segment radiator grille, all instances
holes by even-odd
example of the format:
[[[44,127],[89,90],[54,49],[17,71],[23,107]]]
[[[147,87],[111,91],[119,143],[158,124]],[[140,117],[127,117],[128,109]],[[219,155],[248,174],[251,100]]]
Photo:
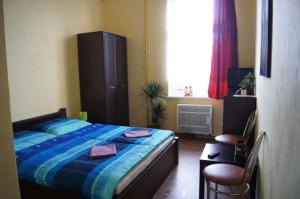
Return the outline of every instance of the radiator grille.
[[[212,112],[213,114],[212,108],[214,108],[210,105],[194,105],[182,104],[178,104],[177,107],[177,131],[180,133],[193,133],[203,135],[211,135],[212,133]]]

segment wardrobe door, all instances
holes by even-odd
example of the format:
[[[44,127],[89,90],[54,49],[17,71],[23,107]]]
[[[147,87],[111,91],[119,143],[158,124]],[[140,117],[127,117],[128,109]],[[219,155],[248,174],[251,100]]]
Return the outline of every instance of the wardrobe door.
[[[107,33],[104,33],[103,37],[104,41],[104,63],[105,73],[106,95],[106,101],[107,119],[107,123],[113,124],[117,124],[118,115],[117,114],[117,109],[118,109],[116,105],[117,103],[117,78],[116,57],[116,37]]]
[[[102,45],[103,41],[102,34],[101,32],[94,32],[92,33],[88,33],[78,34],[78,52],[79,72],[80,84],[81,106],[81,111],[88,111],[88,120],[91,122],[106,122],[106,107],[105,92],[105,83],[103,63],[103,49]]]
[[[118,97],[117,98],[117,109],[118,113],[117,114],[117,118],[118,124],[123,125],[129,125],[129,121],[128,100],[128,89],[127,68],[127,55],[126,38],[122,37],[117,37],[116,42],[116,56],[117,76],[118,91],[117,93]]]

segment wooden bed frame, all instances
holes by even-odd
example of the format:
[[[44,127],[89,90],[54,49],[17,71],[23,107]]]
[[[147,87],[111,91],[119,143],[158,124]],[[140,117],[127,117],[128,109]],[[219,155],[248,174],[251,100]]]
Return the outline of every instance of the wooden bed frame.
[[[159,156],[154,159],[145,169],[145,170],[138,175],[120,194],[114,196],[115,199],[148,199],[152,197],[164,181],[171,171],[178,163],[178,139],[177,137],[161,152]],[[34,183],[25,182],[20,180],[19,182],[21,194],[22,199],[42,198],[45,199],[61,198],[68,199],[80,199],[85,198],[77,193],[58,189],[47,188],[40,186]],[[27,129],[31,126],[52,119],[66,117],[66,109],[62,108],[57,112],[45,115],[24,120],[13,123],[13,129],[15,133],[19,131]]]

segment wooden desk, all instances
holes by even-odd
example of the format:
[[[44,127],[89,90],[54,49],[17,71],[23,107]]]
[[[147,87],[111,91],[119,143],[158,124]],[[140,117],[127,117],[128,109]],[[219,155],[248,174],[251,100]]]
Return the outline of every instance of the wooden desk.
[[[245,162],[236,161],[234,158],[234,154],[235,148],[234,150],[234,145],[220,144],[206,144],[200,159],[200,174],[199,193],[199,199],[204,199],[204,177],[202,172],[205,167],[212,164],[223,163],[233,164],[244,167],[245,163]],[[207,155],[214,152],[221,152],[219,153],[221,154],[213,159],[209,159]]]

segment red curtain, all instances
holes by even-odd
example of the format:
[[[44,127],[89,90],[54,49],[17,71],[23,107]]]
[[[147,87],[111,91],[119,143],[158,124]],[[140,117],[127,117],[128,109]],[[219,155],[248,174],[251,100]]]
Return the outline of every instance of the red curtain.
[[[221,99],[228,94],[228,69],[232,67],[238,67],[237,38],[237,25],[236,20],[235,5],[234,0],[214,0],[214,8],[213,31],[213,44],[212,55],[211,70],[209,86],[208,93],[208,97],[216,99]]]

